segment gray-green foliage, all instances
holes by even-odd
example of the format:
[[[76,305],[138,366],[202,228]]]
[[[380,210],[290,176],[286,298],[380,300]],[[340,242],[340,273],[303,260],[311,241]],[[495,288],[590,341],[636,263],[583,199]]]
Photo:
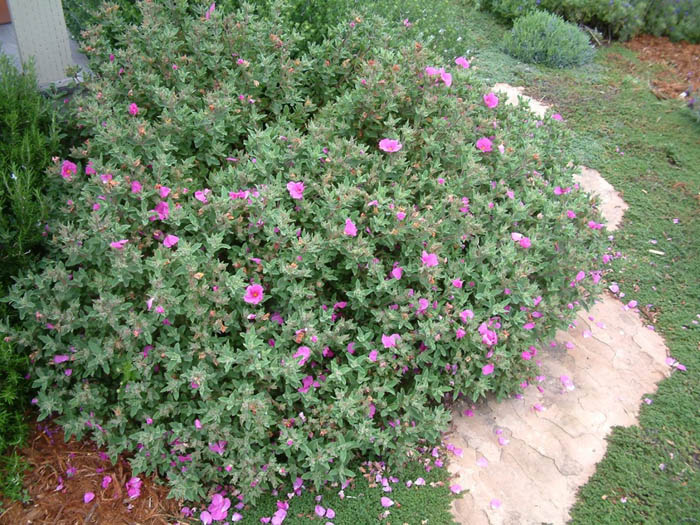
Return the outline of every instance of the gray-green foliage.
[[[590,62],[594,55],[595,51],[586,34],[576,26],[567,22],[560,17],[543,11],[536,11],[516,20],[510,33],[506,34],[504,40],[504,50],[513,57],[525,62],[542,64],[552,67],[561,68],[576,67]]]

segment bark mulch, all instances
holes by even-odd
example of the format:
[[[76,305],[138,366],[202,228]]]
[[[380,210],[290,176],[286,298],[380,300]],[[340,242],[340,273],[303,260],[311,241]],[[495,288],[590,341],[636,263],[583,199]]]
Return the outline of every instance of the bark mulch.
[[[626,47],[637,52],[640,59],[644,61],[656,63],[666,67],[659,71],[652,82],[652,89],[658,98],[677,98],[689,89],[700,90],[700,44],[691,44],[687,42],[672,42],[666,37],[656,37],[648,35],[641,35],[626,43]]]
[[[128,497],[125,485],[132,477],[131,469],[126,459],[122,458],[113,466],[106,454],[88,440],[78,441],[71,439],[66,444],[61,428],[51,424],[37,423],[26,448],[21,451],[30,468],[25,477],[25,485],[31,500],[28,504],[4,501],[3,510],[0,514],[0,525],[50,524],[55,525],[164,525],[178,522],[179,504],[174,500],[167,498],[168,489],[155,484],[152,478],[141,476],[143,482],[139,497],[132,499]],[[111,476],[112,480],[105,490],[101,487],[104,476]],[[84,503],[84,495],[88,492],[94,493],[94,500]]]

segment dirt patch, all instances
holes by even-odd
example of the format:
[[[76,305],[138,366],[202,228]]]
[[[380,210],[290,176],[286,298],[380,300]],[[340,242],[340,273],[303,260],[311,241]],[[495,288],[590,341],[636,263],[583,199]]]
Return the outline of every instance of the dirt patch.
[[[652,89],[658,98],[677,98],[690,88],[700,89],[700,44],[692,44],[685,42],[672,42],[666,37],[656,37],[648,35],[641,35],[626,43],[626,47],[637,52],[640,59],[644,61],[660,64],[665,66],[664,70],[658,72],[652,81]]]
[[[73,439],[65,443],[63,433],[56,425],[37,423],[28,445],[22,452],[23,458],[29,463],[31,470],[27,472],[24,483],[32,500],[27,505],[17,502],[4,502],[5,509],[0,516],[0,525],[52,524],[59,525],[91,524],[130,525],[165,525],[178,518],[179,506],[175,500],[167,499],[168,488],[154,484],[152,479],[141,475],[142,484],[139,497],[129,498],[125,485],[132,477],[131,469],[125,458],[120,458],[116,465],[112,465],[105,453],[87,440],[80,442]],[[85,493],[94,493],[94,499],[85,503]],[[101,488],[106,475],[112,480],[105,488]]]

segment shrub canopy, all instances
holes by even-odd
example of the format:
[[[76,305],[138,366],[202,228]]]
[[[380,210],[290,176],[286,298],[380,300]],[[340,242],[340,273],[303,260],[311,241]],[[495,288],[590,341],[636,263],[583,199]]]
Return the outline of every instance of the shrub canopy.
[[[316,483],[353,477],[353,458],[382,457],[397,466],[423,441],[435,441],[450,419],[445,399],[510,394],[536,373],[536,351],[557,327],[565,327],[585,296],[596,289],[604,249],[598,214],[565,167],[560,116],[539,121],[525,110],[507,106],[476,80],[464,59],[446,65],[410,38],[410,28],[376,19],[343,21],[324,43],[299,52],[297,37],[275,18],[259,19],[246,10],[227,17],[214,10],[194,18],[182,7],[143,2],[143,24],[126,29],[110,12],[87,37],[98,75],[77,103],[76,122],[85,136],[84,144],[50,170],[65,196],[49,234],[53,256],[15,286],[9,298],[24,320],[12,338],[33,352],[35,387],[42,418],[56,413],[67,434],[90,435],[113,454],[129,452],[134,471],[167,475],[174,496],[197,500],[212,482],[236,485],[250,497],[295,475]],[[113,52],[103,46],[103,31],[123,35],[123,46]]]

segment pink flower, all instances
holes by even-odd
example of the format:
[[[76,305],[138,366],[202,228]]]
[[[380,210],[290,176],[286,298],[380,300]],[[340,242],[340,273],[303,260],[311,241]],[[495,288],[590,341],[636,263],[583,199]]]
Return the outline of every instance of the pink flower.
[[[225,498],[219,494],[214,494],[211,502],[207,509],[211,515],[212,520],[219,521],[226,519],[227,514],[229,507],[230,509],[231,502],[229,498]]]
[[[370,403],[369,410],[369,418],[373,418],[375,416],[376,412],[376,406],[372,403]]]
[[[447,87],[450,87],[452,83],[452,76],[451,74],[441,70],[440,73],[441,78]]]
[[[202,425],[199,419],[195,419],[194,424],[196,429],[202,429]]]
[[[456,338],[459,339],[463,338],[466,335],[466,331],[460,327],[456,331]]]
[[[166,198],[169,194],[171,191],[171,189],[169,187],[165,186],[161,186],[159,190],[159,194],[161,198]]]
[[[310,353],[311,351],[309,347],[305,346],[300,346],[297,351],[293,356],[295,358],[301,358],[299,361],[299,366],[303,366],[309,358],[310,357]]]
[[[452,285],[457,288],[462,288],[463,284],[463,281],[460,279],[456,279],[452,280]]]
[[[123,249],[124,245],[129,242],[127,239],[123,239],[118,241],[112,242],[110,243],[110,247],[114,249],[119,250]]]
[[[483,96],[483,98],[485,105],[489,108],[494,108],[498,105],[499,101],[498,97],[492,92],[489,93]]]
[[[379,141],[379,149],[386,152],[390,153],[397,152],[402,149],[402,144],[396,139],[385,138]]]
[[[382,337],[382,342],[385,348],[391,348],[396,346],[397,342],[400,338],[399,334],[393,333],[395,334],[387,335],[383,334]]]
[[[522,248],[526,249],[531,247],[531,241],[529,237],[525,237],[525,236],[520,239],[519,243]]]
[[[131,500],[139,497],[142,485],[142,481],[137,477],[132,477],[126,484],[127,494]]]
[[[163,241],[163,245],[168,248],[169,248],[177,244],[179,240],[179,237],[170,234],[168,235],[167,235]]]
[[[534,329],[535,325],[535,324],[531,322],[527,322],[523,327],[524,330],[529,330],[527,331]]]
[[[204,190],[202,190],[195,191],[195,198],[199,201],[205,204],[209,202],[206,196],[211,191],[207,189]]]
[[[390,507],[394,505],[394,503],[390,498],[383,496],[380,500],[381,505],[386,508]]]
[[[494,365],[491,363],[488,364],[482,367],[482,374],[486,376],[486,375],[490,375],[494,370]]]
[[[303,182],[299,182],[289,181],[286,186],[288,191],[290,195],[293,199],[299,200],[303,199],[303,194],[305,187]]]
[[[458,484],[454,484],[450,486],[450,489],[452,493],[457,494],[461,493],[462,489],[462,487]]]
[[[345,222],[344,233],[349,236],[355,237],[357,234],[357,229],[355,223],[349,218],[347,218]]]
[[[428,267],[433,267],[438,265],[438,259],[436,254],[434,253],[429,253],[424,250],[422,253],[422,255],[421,259],[423,264]]]
[[[439,70],[436,68],[429,66],[425,68],[425,73],[429,76],[434,76],[439,74]]]
[[[471,66],[469,62],[465,57],[461,56],[455,59],[455,64],[460,66],[465,69],[467,69]]]
[[[64,160],[61,167],[61,173],[62,177],[66,180],[70,180],[71,176],[77,174],[77,166],[72,161]]]
[[[108,475],[104,476],[101,482],[101,486],[104,490],[105,489],[110,485],[112,481],[112,477]]]
[[[369,356],[368,357],[371,362],[376,362],[378,358],[378,351],[376,350],[372,350],[369,354]]]
[[[472,310],[468,309],[466,309],[460,313],[460,317],[464,323],[467,323],[468,319],[472,319],[474,318],[474,314]]]
[[[70,360],[70,356],[63,354],[61,355],[55,355],[53,360],[54,364],[59,364]]]
[[[402,267],[398,266],[397,266],[393,268],[391,272],[391,276],[396,279],[401,279],[403,271]]]
[[[208,20],[209,20],[212,14],[214,13],[215,9],[215,3],[212,3],[208,9],[205,13],[205,19]]]
[[[478,139],[476,143],[476,147],[481,151],[484,152],[488,152],[492,151],[492,142],[489,138],[483,137],[479,139]]]
[[[566,214],[569,219],[573,219],[576,218],[576,213],[572,210],[567,210]]]
[[[575,277],[575,280],[578,282],[584,279],[586,275],[584,271],[580,270]]]
[[[96,174],[92,161],[89,161],[85,168],[85,174],[88,175],[92,175]]]
[[[326,516],[325,515],[326,513],[326,509],[323,507],[319,505],[316,505],[314,510],[316,515],[320,517]]]
[[[209,449],[213,452],[220,455],[224,455],[223,454],[227,445],[227,441],[221,440],[217,441],[219,442],[211,443],[209,445]]]
[[[95,497],[95,494],[92,492],[86,492],[83,497],[84,503],[88,503],[92,501]]]
[[[211,515],[208,511],[203,511],[200,515],[200,519],[204,525],[209,525],[213,522]]]
[[[259,284],[254,284],[246,287],[246,292],[244,297],[244,301],[250,304],[256,304],[260,303],[263,299],[263,287]]]
[[[563,120],[563,117],[558,113],[556,113],[552,115],[552,117],[554,120],[561,121]]]
[[[139,194],[142,190],[142,186],[140,182],[138,181],[133,181],[131,184],[131,192],[135,194]]]
[[[165,201],[160,201],[155,207],[152,211],[158,215],[150,217],[151,221],[158,219],[162,221],[168,219],[169,215],[169,204]]]
[[[396,213],[396,216],[399,221],[403,221],[406,216],[407,215],[403,212],[400,211]]]
[[[128,110],[131,115],[134,116],[138,114],[139,113],[139,109],[137,105],[135,103],[131,103],[129,106]]]

